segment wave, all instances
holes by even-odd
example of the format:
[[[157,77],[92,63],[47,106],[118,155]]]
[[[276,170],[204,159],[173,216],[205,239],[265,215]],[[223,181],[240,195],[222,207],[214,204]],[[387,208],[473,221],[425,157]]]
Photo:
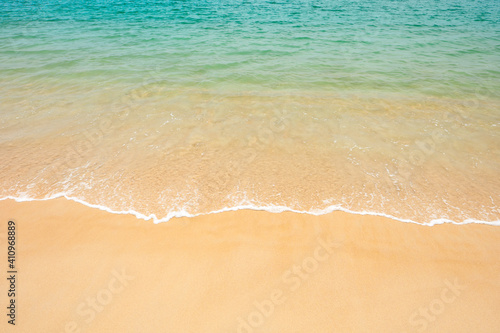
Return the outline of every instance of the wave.
[[[355,211],[344,208],[339,205],[331,205],[324,209],[317,209],[306,211],[298,210],[284,206],[277,206],[273,205],[261,206],[253,204],[244,204],[227,207],[205,213],[190,213],[184,210],[173,211],[168,213],[166,217],[158,217],[154,214],[146,215],[134,210],[115,210],[102,205],[89,203],[76,197],[69,196],[63,193],[59,193],[46,198],[35,198],[8,196],[0,198],[0,201],[11,199],[17,202],[44,201],[60,198],[64,198],[84,205],[91,208],[96,208],[114,214],[132,215],[139,219],[147,221],[152,220],[154,224],[167,222],[173,218],[188,217],[194,217],[214,214],[232,211],[245,210],[265,211],[272,213],[292,212],[299,214],[305,214],[317,216],[324,215],[337,211],[358,215],[379,216],[406,223],[411,223],[430,227],[443,224],[465,225],[468,224],[483,224],[495,226],[500,226],[500,220],[492,221],[486,221],[473,219],[469,218],[462,221],[455,221],[443,218],[435,219],[428,222],[420,222],[409,219],[401,218],[380,212],[364,211]]]

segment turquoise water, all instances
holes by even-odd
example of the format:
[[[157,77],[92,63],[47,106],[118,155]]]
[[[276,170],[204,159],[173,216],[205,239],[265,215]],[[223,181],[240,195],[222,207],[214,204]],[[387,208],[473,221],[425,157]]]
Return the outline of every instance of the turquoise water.
[[[0,3],[0,152],[3,157],[0,181],[0,196],[27,199],[65,196],[114,211],[126,211],[161,221],[177,215],[188,215],[245,207],[276,211],[291,210],[318,214],[336,209],[388,215],[405,220],[433,223],[440,221],[499,221],[500,133],[500,3],[496,0],[472,1],[306,1],[4,1]]]
[[[228,81],[246,89],[326,89],[399,91],[435,95],[475,94],[475,88],[480,84],[482,93],[497,93],[499,89],[500,4],[496,0],[474,1],[270,1],[2,1],[0,18],[1,46],[0,58],[2,82],[26,83],[30,80],[62,81],[84,84],[95,81],[136,83],[143,80],[154,81],[166,86],[196,85],[202,87],[226,86]]]

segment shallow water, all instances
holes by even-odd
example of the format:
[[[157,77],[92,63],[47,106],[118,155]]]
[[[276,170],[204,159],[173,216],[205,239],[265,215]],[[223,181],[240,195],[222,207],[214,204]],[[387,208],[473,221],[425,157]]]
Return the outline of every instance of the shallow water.
[[[182,214],[187,215],[240,207],[320,213],[335,209],[383,214],[417,222],[474,220],[491,222],[499,220],[500,171],[500,39],[499,4],[495,1],[394,1],[354,2],[310,1],[211,1],[47,1],[0,3],[0,148],[1,158],[0,195],[28,199],[63,195],[116,211],[131,211],[160,220]]]

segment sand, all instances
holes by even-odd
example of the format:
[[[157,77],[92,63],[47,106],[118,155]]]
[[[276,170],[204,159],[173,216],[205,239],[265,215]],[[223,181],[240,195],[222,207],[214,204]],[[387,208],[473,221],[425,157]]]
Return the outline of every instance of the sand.
[[[425,226],[395,221],[381,217],[365,216],[336,212],[321,216],[241,210],[191,218],[180,218],[156,225],[149,221],[138,220],[134,216],[113,214],[64,199],[18,203],[11,200],[0,201],[1,240],[0,260],[3,277],[7,275],[7,221],[15,220],[17,229],[16,326],[7,324],[7,279],[1,278],[0,291],[3,312],[0,331],[33,332],[289,332],[500,332],[500,227],[478,224]]]

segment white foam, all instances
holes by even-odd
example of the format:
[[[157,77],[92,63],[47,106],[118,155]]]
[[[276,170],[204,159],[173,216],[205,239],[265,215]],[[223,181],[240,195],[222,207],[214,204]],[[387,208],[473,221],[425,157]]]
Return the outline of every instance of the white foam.
[[[155,224],[166,222],[173,218],[180,217],[193,217],[232,211],[245,210],[266,211],[271,213],[294,212],[292,213],[307,214],[317,216],[331,213],[335,211],[340,211],[352,214],[361,215],[377,216],[389,218],[401,222],[408,223],[412,223],[424,226],[433,226],[448,223],[458,225],[473,224],[483,224],[496,226],[500,226],[500,220],[492,221],[485,221],[473,219],[469,219],[459,222],[443,218],[434,219],[429,222],[420,222],[408,219],[399,218],[394,216],[383,213],[367,211],[354,211],[344,208],[339,205],[332,205],[324,209],[317,209],[309,211],[304,211],[298,210],[284,206],[266,205],[261,206],[249,203],[228,207],[218,210],[211,211],[207,213],[199,213],[193,214],[183,209],[168,213],[167,216],[159,218],[154,214],[146,215],[134,210],[117,211],[105,206],[96,204],[92,204],[78,198],[69,196],[64,193],[59,193],[49,197],[40,199],[32,198],[25,196],[18,197],[8,196],[0,198],[0,201],[10,199],[20,202],[33,201],[44,201],[59,198],[65,198],[79,203],[92,208],[96,208],[114,214],[128,214],[133,215],[138,218],[147,221],[152,219]]]

